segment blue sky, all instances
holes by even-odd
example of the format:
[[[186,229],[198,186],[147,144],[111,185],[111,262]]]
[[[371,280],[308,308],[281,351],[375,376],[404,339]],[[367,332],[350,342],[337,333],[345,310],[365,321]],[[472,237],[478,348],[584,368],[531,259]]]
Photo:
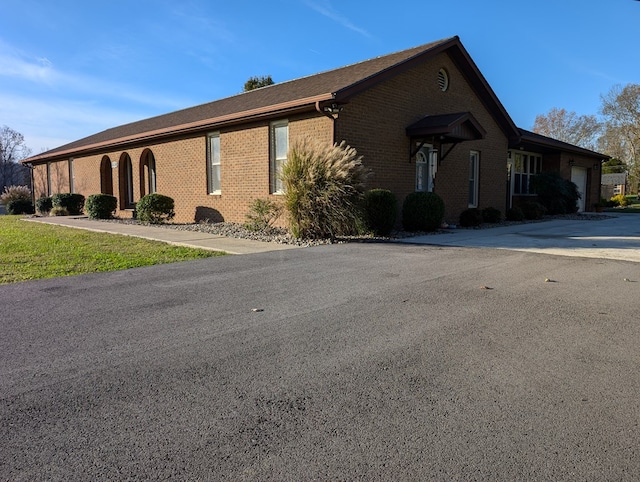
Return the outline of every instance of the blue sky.
[[[518,126],[531,129],[536,115],[557,107],[583,114],[598,114],[601,95],[617,84],[640,83],[640,2],[632,0],[396,0],[390,3],[354,0],[277,0],[263,1],[171,0],[0,0],[0,123],[22,133],[34,154],[121,124],[196,105],[239,93],[249,76],[271,75],[276,82],[286,81],[441,39],[457,35]]]

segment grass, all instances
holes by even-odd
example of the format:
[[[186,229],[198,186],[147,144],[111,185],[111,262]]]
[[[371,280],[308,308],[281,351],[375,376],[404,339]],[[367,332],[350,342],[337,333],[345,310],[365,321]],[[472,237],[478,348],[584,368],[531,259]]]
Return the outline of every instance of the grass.
[[[120,235],[101,233],[30,222],[20,220],[21,216],[0,216],[0,285],[30,280],[118,270],[218,256],[225,253],[169,245],[165,243]]]

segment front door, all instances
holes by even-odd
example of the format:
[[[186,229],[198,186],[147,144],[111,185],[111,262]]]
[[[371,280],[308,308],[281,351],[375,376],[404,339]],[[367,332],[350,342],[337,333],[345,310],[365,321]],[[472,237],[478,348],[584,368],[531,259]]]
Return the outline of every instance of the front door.
[[[415,191],[431,192],[434,191],[438,160],[437,150],[431,145],[426,144],[416,153],[416,182]]]
[[[587,178],[587,169],[579,167],[571,167],[571,180],[577,187],[580,194],[580,198],[578,201],[578,212],[582,212],[585,211],[586,194]]]

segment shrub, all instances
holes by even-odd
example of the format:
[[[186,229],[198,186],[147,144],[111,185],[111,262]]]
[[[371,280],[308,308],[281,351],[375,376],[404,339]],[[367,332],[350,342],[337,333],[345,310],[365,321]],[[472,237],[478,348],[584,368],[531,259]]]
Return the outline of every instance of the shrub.
[[[357,233],[363,217],[360,207],[368,172],[362,163],[362,157],[357,154],[356,150],[344,142],[330,146],[306,137],[294,144],[289,151],[287,161],[282,168],[281,177],[284,189],[284,204],[289,216],[292,233],[295,237],[324,238]]]
[[[610,199],[614,204],[614,206],[619,206],[623,207],[627,206],[631,203],[630,202],[627,198],[627,197],[622,194],[619,194],[614,196]]]
[[[117,207],[117,198],[114,196],[106,194],[94,194],[87,197],[85,208],[90,219],[108,219],[112,218]]]
[[[174,207],[174,200],[170,197],[156,193],[152,193],[144,196],[137,202],[136,206],[137,218],[139,221],[153,224],[159,224],[171,220],[175,216]]]
[[[46,196],[42,196],[36,200],[36,208],[39,213],[43,215],[48,215],[50,212],[53,206],[51,197]]]
[[[477,208],[470,208],[465,210],[460,214],[459,221],[460,226],[465,227],[477,227],[482,223],[483,219],[482,211]]]
[[[11,186],[5,186],[4,190],[2,194],[0,194],[0,203],[6,206],[9,201],[16,200],[22,200],[31,202],[32,198],[30,189],[26,186],[19,186],[13,185]]]
[[[68,216],[69,212],[67,208],[62,206],[53,206],[53,207],[50,212],[50,216]]]
[[[7,214],[13,215],[24,214],[34,214],[34,208],[31,199],[26,200],[24,199],[12,199],[7,201],[5,205]]]
[[[547,210],[541,203],[535,202],[528,202],[523,204],[521,208],[525,218],[529,220],[535,220],[542,219]]]
[[[364,211],[367,227],[376,234],[383,236],[389,235],[395,224],[397,216],[397,200],[395,196],[391,191],[383,189],[373,189],[366,192],[364,196]]]
[[[522,221],[526,218],[521,208],[515,206],[509,209],[508,208],[506,215],[506,219],[510,221]]]
[[[576,185],[572,182],[562,178],[558,172],[544,172],[536,175],[532,179],[532,187],[537,194],[539,202],[546,208],[548,214],[560,214],[573,213],[578,210],[577,202],[580,198],[580,194]]]
[[[75,193],[59,193],[51,196],[52,202],[52,207],[61,207],[67,210],[69,215],[77,215],[82,214],[85,202],[85,198],[83,195]]]
[[[245,228],[251,231],[264,231],[271,227],[280,216],[282,212],[282,205],[274,201],[267,199],[255,199],[251,205],[249,213],[246,216]]]
[[[422,192],[415,192],[409,194],[404,201],[402,211],[402,218],[403,226],[406,231],[432,231],[438,229],[441,225],[444,218],[444,203],[441,197],[434,193]]]
[[[483,222],[492,223],[498,223],[502,220],[502,215],[501,211],[495,208],[491,207],[487,207],[482,210],[482,214]]]

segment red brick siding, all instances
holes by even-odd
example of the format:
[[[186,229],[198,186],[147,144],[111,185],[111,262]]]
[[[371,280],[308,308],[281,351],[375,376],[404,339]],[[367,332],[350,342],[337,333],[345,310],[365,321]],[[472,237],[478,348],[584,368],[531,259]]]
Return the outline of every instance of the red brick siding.
[[[401,205],[406,195],[415,190],[415,159],[409,159],[410,141],[404,129],[424,116],[470,111],[487,132],[484,140],[464,142],[453,148],[439,164],[434,191],[444,198],[446,208],[445,221],[456,223],[461,212],[468,207],[469,154],[471,150],[480,151],[479,208],[493,206],[504,212],[506,196],[506,164],[507,138],[465,79],[448,56],[444,54],[437,58],[391,79],[360,94],[347,105],[337,121],[336,130],[336,141],[344,139],[364,156],[364,161],[374,172],[369,186],[389,189],[395,192]],[[448,71],[450,82],[449,88],[445,93],[440,90],[437,83],[438,71],[443,67]],[[445,143],[441,151],[441,156],[451,146]]]
[[[112,168],[113,194],[120,198],[119,178],[121,159],[125,152],[130,156],[132,165],[134,201],[139,200],[142,188],[140,167],[144,151],[149,148],[155,157],[157,192],[171,197],[175,200],[176,222],[192,222],[201,220],[243,222],[252,201],[257,198],[280,198],[270,194],[269,164],[269,121],[219,131],[221,148],[221,195],[208,195],[207,174],[207,134],[120,151],[115,151],[74,159],[74,190],[86,197],[100,192],[100,163],[105,154],[111,162],[118,162],[118,167]],[[290,144],[297,138],[308,135],[331,142],[333,129],[332,120],[321,114],[316,113],[308,115],[288,117]],[[68,192],[68,161],[51,162],[53,192]],[[36,197],[46,194],[46,164],[35,166],[34,176]],[[116,214],[121,217],[133,216],[133,210],[122,210],[119,202]],[[287,223],[284,217],[279,224]]]

